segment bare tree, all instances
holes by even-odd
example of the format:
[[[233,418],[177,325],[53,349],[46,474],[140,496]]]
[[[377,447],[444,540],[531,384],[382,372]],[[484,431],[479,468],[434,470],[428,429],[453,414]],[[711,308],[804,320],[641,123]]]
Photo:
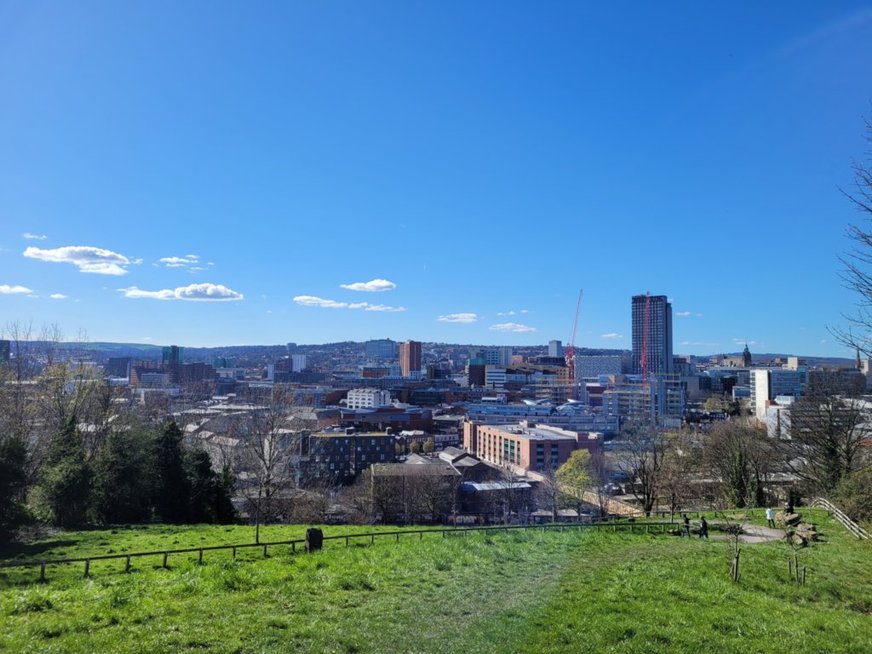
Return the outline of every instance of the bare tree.
[[[686,433],[672,434],[670,454],[666,459],[662,468],[661,499],[670,509],[670,519],[674,519],[674,514],[689,503],[694,495],[692,479],[699,471],[699,453],[697,448]]]
[[[616,453],[617,467],[628,477],[632,492],[646,514],[649,515],[656,505],[662,491],[663,469],[667,457],[668,441],[666,434],[653,425],[646,423],[630,423],[621,430],[620,449]]]
[[[830,394],[820,393],[804,397],[791,407],[791,439],[784,442],[789,467],[816,492],[829,493],[848,475],[868,467],[872,461],[867,445],[872,434],[869,424],[869,416],[862,401]]]
[[[844,285],[855,293],[857,301],[854,314],[843,314],[848,323],[847,327],[831,328],[832,332],[842,343],[868,356],[872,356],[872,272],[870,268],[872,264],[872,149],[866,153],[867,161],[855,162],[853,166],[854,176],[854,187],[852,191],[842,191],[864,217],[865,225],[850,225],[847,230],[847,235],[853,242],[853,247],[840,259],[844,267],[841,275]],[[866,121],[867,141],[872,148],[872,122]]]
[[[274,521],[290,514],[293,491],[297,486],[297,473],[301,440],[305,434],[299,421],[291,416],[285,404],[280,401],[274,401],[265,407],[259,407],[238,418],[232,430],[234,437],[239,439],[235,469],[241,478],[241,491],[254,511],[255,533],[255,542],[259,542],[261,522]]]
[[[718,423],[712,429],[704,445],[703,458],[708,468],[720,487],[722,496],[728,506],[741,508],[745,507],[762,506],[767,504],[765,486],[774,468],[776,460],[776,452],[773,441],[768,438],[763,430],[737,421]]]

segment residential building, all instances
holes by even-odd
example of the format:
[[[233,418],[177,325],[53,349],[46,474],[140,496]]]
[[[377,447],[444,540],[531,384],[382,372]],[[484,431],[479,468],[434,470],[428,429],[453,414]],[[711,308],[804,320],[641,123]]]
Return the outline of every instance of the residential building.
[[[583,447],[598,455],[602,441],[600,435],[581,434],[551,426],[539,425],[525,421],[513,424],[487,425],[466,421],[464,425],[464,448],[473,455],[485,461],[514,469],[531,470],[540,472],[553,471],[560,467],[576,449]]]
[[[548,344],[548,357],[553,358],[558,358],[564,356],[564,350],[561,340],[551,340]]]
[[[402,377],[409,377],[416,373],[420,373],[422,365],[422,346],[421,342],[409,340],[400,344],[399,349],[399,354],[401,371]]]
[[[303,477],[310,480],[319,479],[342,483],[350,482],[361,472],[374,463],[393,462],[395,457],[395,439],[390,430],[375,432],[364,431],[360,432],[352,428],[327,430],[304,435],[301,442],[301,466]]]
[[[391,404],[391,396],[389,391],[381,389],[371,388],[350,389],[346,398],[346,406],[353,409],[383,407]]]
[[[647,332],[647,370],[649,374],[669,374],[673,372],[672,308],[666,295],[638,295],[632,297],[632,329],[633,373],[642,374],[642,354]]]

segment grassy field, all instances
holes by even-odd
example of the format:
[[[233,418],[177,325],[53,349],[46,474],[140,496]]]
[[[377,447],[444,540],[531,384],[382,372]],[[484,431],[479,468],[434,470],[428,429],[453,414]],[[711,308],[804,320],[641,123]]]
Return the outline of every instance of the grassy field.
[[[782,543],[743,546],[743,579],[736,585],[728,579],[728,543],[644,533],[537,532],[411,537],[345,547],[344,541],[331,541],[320,554],[291,556],[285,547],[265,559],[255,550],[232,562],[229,553],[209,553],[203,565],[181,554],[165,570],[158,560],[141,563],[125,575],[119,562],[95,563],[90,580],[82,578],[81,566],[52,570],[48,584],[22,583],[19,575],[0,577],[0,651],[21,652],[651,652],[872,652],[872,544],[856,542],[821,514],[816,517],[825,540],[799,553],[809,575],[803,587],[788,581],[788,547]],[[200,527],[194,528],[149,527],[63,534],[17,552],[32,557],[89,554],[203,545],[251,540],[251,528]],[[303,527],[268,528],[263,539],[277,540],[302,536]],[[352,527],[327,527],[333,533],[347,533]]]

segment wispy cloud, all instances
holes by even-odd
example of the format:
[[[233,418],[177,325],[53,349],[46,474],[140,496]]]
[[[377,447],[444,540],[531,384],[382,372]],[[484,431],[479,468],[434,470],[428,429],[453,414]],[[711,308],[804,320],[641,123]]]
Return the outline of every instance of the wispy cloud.
[[[478,315],[475,313],[455,313],[453,314],[447,314],[438,317],[437,321],[452,323],[472,323],[478,321]]]
[[[34,292],[31,289],[21,285],[14,285],[0,284],[0,293],[5,295],[10,294],[16,294],[33,295]]]
[[[534,332],[538,330],[534,327],[512,322],[508,322],[506,323],[501,323],[490,326],[489,329],[495,331],[515,332],[517,333]]]
[[[683,346],[688,346],[715,347],[719,347],[721,343],[715,342],[709,342],[687,341],[683,341],[679,344]]]
[[[63,294],[59,293],[54,293],[49,296],[51,299],[60,300],[67,299],[67,296]]]
[[[675,313],[677,314],[676,315],[680,317],[687,317],[692,315],[692,311],[679,311]]]
[[[601,338],[606,339],[614,340],[615,339],[621,339],[624,337],[622,334],[614,332],[611,332],[607,333],[601,334]]]
[[[497,315],[502,317],[505,316],[511,316],[516,315],[516,312],[512,310],[504,312],[498,312]]]
[[[30,246],[22,253],[25,257],[53,263],[67,263],[76,266],[80,272],[119,276],[127,273],[127,267],[135,262],[120,254],[106,249],[89,246],[68,246],[51,249],[46,249]]]
[[[46,235],[38,234],[27,232],[21,234],[21,237],[28,240],[41,240],[39,241],[45,240],[48,238]]]
[[[201,283],[170,289],[165,289],[154,291],[143,290],[136,287],[117,289],[127,298],[140,299],[196,301],[202,302],[237,301],[244,299],[244,295],[221,284]]]
[[[396,289],[397,285],[390,281],[383,279],[374,279],[366,282],[356,282],[348,284],[341,284],[340,287],[347,290],[362,292],[381,292],[390,291]]]
[[[405,307],[400,306],[396,307],[378,304],[372,304],[365,302],[350,303],[321,298],[316,296],[302,295],[293,297],[294,302],[302,306],[322,308],[362,310],[376,312],[402,312],[406,311]]]
[[[200,261],[199,255],[192,254],[188,254],[183,256],[174,256],[159,258],[158,263],[170,268],[176,268],[197,266]],[[202,268],[198,268],[198,270],[202,270]]]
[[[734,344],[740,345],[744,345],[746,344],[750,346],[759,344],[754,340],[743,339],[737,338],[733,338],[732,340]]]

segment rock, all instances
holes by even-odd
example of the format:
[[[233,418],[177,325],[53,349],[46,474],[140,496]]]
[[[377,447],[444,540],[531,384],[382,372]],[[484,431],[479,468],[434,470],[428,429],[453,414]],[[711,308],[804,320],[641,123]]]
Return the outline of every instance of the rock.
[[[776,522],[784,525],[793,526],[799,524],[801,520],[801,515],[796,513],[792,513],[788,514],[783,511],[776,513],[775,518]]]

